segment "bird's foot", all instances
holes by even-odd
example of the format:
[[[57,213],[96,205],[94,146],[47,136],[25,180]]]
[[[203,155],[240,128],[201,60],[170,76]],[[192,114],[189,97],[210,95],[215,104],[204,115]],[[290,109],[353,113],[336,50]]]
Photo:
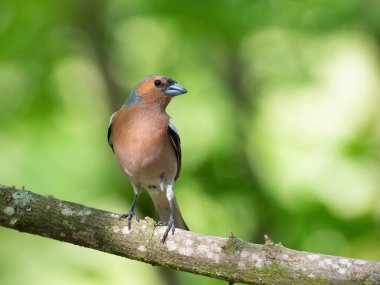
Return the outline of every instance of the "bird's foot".
[[[169,220],[167,224],[166,224],[167,226],[164,234],[161,240],[163,244],[164,243],[165,243],[167,237],[170,231],[172,231],[172,235],[174,235],[175,229],[175,225],[174,220],[173,218],[169,218]]]
[[[130,231],[131,227],[131,221],[134,216],[138,222],[139,220],[139,219],[135,213],[134,211],[130,211],[128,214],[124,214],[120,216],[120,219],[127,219],[128,224],[128,228]]]

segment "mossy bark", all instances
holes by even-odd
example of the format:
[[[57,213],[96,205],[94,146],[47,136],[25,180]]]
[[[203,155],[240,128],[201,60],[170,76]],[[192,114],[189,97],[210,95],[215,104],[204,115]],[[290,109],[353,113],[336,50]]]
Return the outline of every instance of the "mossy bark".
[[[58,200],[51,196],[43,196],[13,187],[0,186],[0,225],[5,227],[83,246],[155,265],[159,265],[178,270],[230,281],[251,284],[380,284],[380,262],[369,261],[290,250],[267,239],[264,245],[251,244],[240,239],[231,234],[226,238],[209,236],[177,229],[174,235],[169,235],[164,245],[161,240],[165,227],[156,227],[153,219],[147,218],[139,221],[133,220],[131,230],[128,230],[127,223],[119,219],[121,215],[101,210],[87,207],[75,203]]]

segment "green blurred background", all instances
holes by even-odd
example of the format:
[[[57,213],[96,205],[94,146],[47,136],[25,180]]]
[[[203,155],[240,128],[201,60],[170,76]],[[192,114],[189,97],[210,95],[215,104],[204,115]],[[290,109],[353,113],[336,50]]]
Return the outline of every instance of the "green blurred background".
[[[119,168],[105,138],[109,116],[120,106],[136,83],[146,75],[161,74],[171,77],[189,90],[188,94],[175,98],[168,109],[182,136],[183,172],[176,186],[176,194],[184,216],[191,230],[205,234],[227,236],[230,230],[247,241],[262,243],[265,232],[275,241],[294,249],[376,260],[380,258],[380,2],[375,0],[295,1],[210,0],[206,1],[142,0],[116,0],[26,1],[2,1],[0,16],[0,181],[40,193],[120,213],[128,212],[133,194],[130,184]],[[0,228],[0,284],[226,284],[224,282],[185,273],[160,271],[149,265],[47,239]],[[138,204],[140,216],[153,215],[149,198],[145,193]]]

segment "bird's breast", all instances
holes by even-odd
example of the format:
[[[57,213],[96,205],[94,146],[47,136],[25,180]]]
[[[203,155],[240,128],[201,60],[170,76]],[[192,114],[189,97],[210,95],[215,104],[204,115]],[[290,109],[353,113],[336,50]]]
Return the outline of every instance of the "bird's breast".
[[[136,118],[127,120],[116,125],[114,130],[112,139],[114,146],[115,155],[121,167],[133,182],[142,184],[143,186],[160,185],[163,175],[168,179],[174,179],[177,168],[177,163],[175,155],[168,132],[168,119],[164,117],[151,118],[151,115],[147,118],[136,116]]]

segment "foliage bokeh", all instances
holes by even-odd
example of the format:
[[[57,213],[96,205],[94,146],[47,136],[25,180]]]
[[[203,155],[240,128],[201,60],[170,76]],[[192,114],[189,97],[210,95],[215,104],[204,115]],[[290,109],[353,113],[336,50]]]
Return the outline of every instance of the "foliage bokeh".
[[[163,74],[172,77],[189,90],[188,94],[175,98],[167,109],[180,131],[183,151],[183,172],[176,186],[176,194],[185,219],[192,230],[212,235],[227,236],[229,231],[246,240],[261,243],[266,233],[274,240],[294,249],[380,260],[380,114],[378,110],[380,97],[380,3],[374,0],[302,1],[190,1],[176,2],[172,0],[144,1],[103,0],[60,1],[16,1],[5,1],[0,12],[0,183],[25,187],[36,192],[121,213],[126,213],[133,196],[131,186],[119,169],[106,142],[106,131],[110,114],[119,107],[135,84],[146,75]],[[125,284],[168,284],[223,284],[219,281],[184,273],[163,273],[148,265],[0,228],[0,284]],[[138,203],[140,216],[154,215],[149,197],[145,194]]]

